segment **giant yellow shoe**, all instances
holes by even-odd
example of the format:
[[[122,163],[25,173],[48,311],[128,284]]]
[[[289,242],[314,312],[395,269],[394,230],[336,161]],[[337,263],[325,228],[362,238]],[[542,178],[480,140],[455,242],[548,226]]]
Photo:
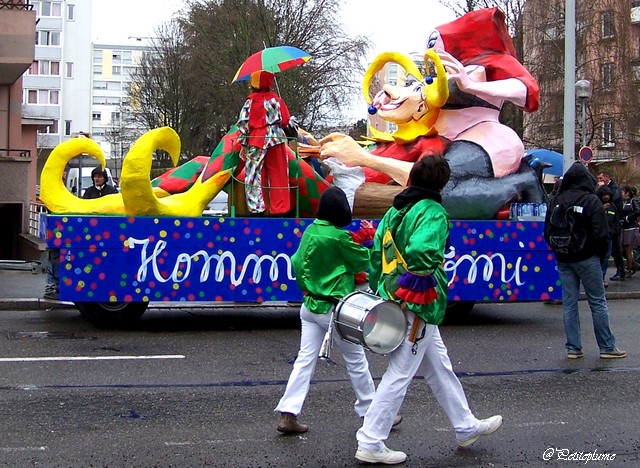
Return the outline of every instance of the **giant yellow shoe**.
[[[219,172],[202,184],[199,178],[190,189],[183,193],[166,196],[154,192],[149,176],[151,168],[153,151],[160,149],[167,151],[174,165],[178,162],[180,151],[180,139],[176,132],[167,126],[146,132],[134,144],[124,159],[120,180],[122,193],[105,196],[97,199],[81,199],[70,193],[63,184],[62,175],[66,164],[74,157],[80,154],[87,154],[97,159],[103,168],[105,164],[104,156],[97,142],[87,138],[75,138],[62,143],[54,149],[45,164],[41,177],[41,189],[40,198],[48,209],[54,214],[134,215],[147,216],[192,217],[200,216],[208,203],[220,192],[231,176],[231,170]]]

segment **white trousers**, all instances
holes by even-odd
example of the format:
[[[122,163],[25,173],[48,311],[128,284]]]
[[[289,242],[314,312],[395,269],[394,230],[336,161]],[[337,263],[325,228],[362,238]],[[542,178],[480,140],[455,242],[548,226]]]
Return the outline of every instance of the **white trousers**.
[[[309,311],[303,304],[300,311],[301,325],[301,340],[300,349],[287,384],[286,389],[275,410],[281,412],[291,413],[295,415],[299,415],[309,390],[311,379],[314,373],[322,343],[330,323],[331,314],[316,314]],[[335,329],[333,335],[333,343],[341,350],[356,398],[354,409],[358,416],[364,416],[374,397],[375,388],[363,347],[343,340],[339,336]]]
[[[389,365],[379,384],[374,399],[365,416],[363,425],[357,432],[358,446],[371,450],[382,450],[391,430],[394,419],[403,401],[410,383],[415,375],[423,376],[430,387],[436,399],[448,417],[458,437],[463,438],[477,431],[480,423],[470,410],[461,384],[454,372],[444,344],[437,326],[426,324],[424,339],[419,340],[416,355],[412,353],[413,344],[407,340],[407,336],[401,346],[389,355]],[[411,324],[416,316],[407,310],[407,319]],[[429,416],[425,411],[424,418]]]

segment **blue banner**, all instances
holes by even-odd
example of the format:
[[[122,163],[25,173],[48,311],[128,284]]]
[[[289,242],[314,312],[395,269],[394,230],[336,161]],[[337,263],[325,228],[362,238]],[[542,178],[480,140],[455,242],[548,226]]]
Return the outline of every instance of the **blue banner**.
[[[277,301],[300,302],[302,296],[296,284],[290,260],[298,245],[300,237],[312,219],[255,218],[173,218],[151,217],[67,216],[48,215],[46,221],[46,237],[49,248],[60,249],[60,300],[97,302],[118,301],[210,301],[254,302]],[[449,276],[449,299],[455,301],[503,302],[512,301],[539,301],[559,299],[561,295],[555,258],[543,240],[543,221],[455,221],[451,225],[451,247],[446,253],[444,266]],[[360,221],[354,221],[350,229],[357,230]]]

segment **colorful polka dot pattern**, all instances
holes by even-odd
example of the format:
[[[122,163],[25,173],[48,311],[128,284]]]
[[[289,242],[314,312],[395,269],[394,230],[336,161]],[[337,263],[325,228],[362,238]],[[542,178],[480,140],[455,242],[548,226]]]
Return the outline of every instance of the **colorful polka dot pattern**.
[[[301,301],[301,294],[296,284],[290,260],[298,245],[300,237],[312,219],[255,218],[181,218],[86,216],[49,216],[45,219],[48,247],[61,249],[61,299],[75,301],[109,302],[130,301],[219,301],[229,302]],[[451,249],[446,253],[445,266],[450,278],[449,299],[493,302],[550,300],[559,298],[560,290],[555,261],[542,236],[543,223],[496,221],[453,221],[451,232]]]
[[[449,300],[456,301],[500,302],[518,301],[543,301],[561,299],[561,288],[554,255],[547,245],[543,237],[544,221],[451,221],[451,243],[453,247],[445,256],[445,268],[449,277]]]

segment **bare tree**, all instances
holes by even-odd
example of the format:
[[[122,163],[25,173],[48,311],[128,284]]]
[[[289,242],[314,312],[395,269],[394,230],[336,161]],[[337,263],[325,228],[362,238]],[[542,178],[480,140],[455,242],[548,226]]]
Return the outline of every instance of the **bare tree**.
[[[231,83],[237,69],[248,56],[266,47],[290,44],[306,51],[313,57],[307,64],[277,74],[278,90],[292,112],[308,130],[339,120],[357,91],[364,68],[362,61],[370,44],[362,37],[348,37],[339,21],[340,0],[189,0],[183,12],[169,24],[158,31],[153,51],[145,56],[135,77],[136,85],[132,90],[133,101],[139,104],[140,117],[151,128],[162,125],[170,125],[178,131],[188,154],[194,155],[216,142],[235,122],[248,92],[247,83]]]
[[[595,158],[594,162],[630,160],[640,151],[639,142],[637,109],[640,102],[640,93],[634,79],[634,66],[638,57],[636,32],[631,22],[630,3],[622,0],[596,0],[592,2],[578,1],[576,11],[576,79],[588,79],[592,85],[592,97],[586,101],[587,112],[586,125],[587,144],[594,148]],[[528,117],[529,129],[528,136],[537,146],[561,149],[563,145],[564,46],[564,2],[559,0],[554,1],[530,0],[526,8],[527,51],[529,63],[537,64],[536,73],[541,89],[541,111]],[[582,144],[582,118],[579,99],[577,102],[577,120],[575,142],[576,151]]]
[[[206,126],[206,107],[200,98],[199,84],[192,80],[197,71],[198,64],[190,59],[189,48],[185,42],[181,26],[175,20],[162,25],[156,29],[157,38],[153,40],[151,50],[144,53],[139,66],[133,74],[130,92],[131,106],[137,121],[149,128],[171,126],[181,137],[183,156],[189,159],[198,153],[204,139],[203,130]],[[169,165],[167,156],[160,152],[156,156],[157,164],[163,167]]]

